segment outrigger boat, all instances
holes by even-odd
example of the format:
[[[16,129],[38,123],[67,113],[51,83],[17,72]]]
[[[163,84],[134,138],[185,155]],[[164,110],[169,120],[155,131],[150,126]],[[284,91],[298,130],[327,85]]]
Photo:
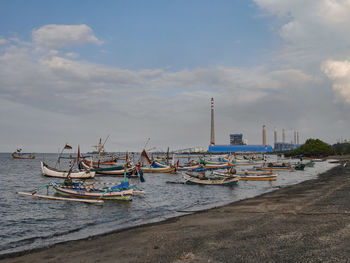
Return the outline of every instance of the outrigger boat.
[[[61,170],[51,167],[45,163],[41,161],[41,165],[42,173],[44,176],[60,178],[65,178],[69,175],[71,178],[76,179],[85,179],[94,178],[95,174],[95,172],[90,170],[78,171],[66,170],[68,171]]]
[[[53,182],[40,187],[32,193],[18,192],[19,195],[26,196],[30,196],[38,198],[55,200],[59,200],[77,202],[81,202],[103,204],[104,200],[119,200],[130,201],[134,193],[143,194],[145,193],[142,191],[136,190],[134,186],[129,186],[128,182],[125,182],[118,185],[114,185],[111,187],[95,188],[93,183],[83,182],[74,182],[67,178],[63,183]],[[54,196],[38,194],[40,190],[45,188],[49,189],[49,187],[52,187],[56,193],[66,196],[71,196],[67,198]]]
[[[56,182],[52,184],[54,189],[58,194],[75,197],[79,198],[83,198],[103,200],[107,199],[114,200],[123,200],[130,201],[133,194],[134,189],[129,188],[128,182],[109,188],[105,189],[96,189],[92,187],[89,188],[89,185],[83,184],[79,182],[75,182],[72,186],[56,183]]]
[[[197,176],[188,172],[183,172],[182,174],[184,179],[187,184],[193,184],[212,185],[234,185],[238,183],[239,179],[237,176],[227,177],[222,178],[218,179],[219,178],[214,178],[214,179],[206,177],[202,174],[198,174],[204,176]]]

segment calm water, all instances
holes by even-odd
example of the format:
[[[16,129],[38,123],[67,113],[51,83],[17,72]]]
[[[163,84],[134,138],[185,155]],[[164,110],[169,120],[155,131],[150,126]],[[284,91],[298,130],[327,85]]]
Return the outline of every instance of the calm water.
[[[169,181],[182,181],[181,174],[145,174],[146,183],[140,183],[138,179],[131,179],[130,182],[138,186],[146,191],[147,195],[134,197],[132,202],[114,201],[105,201],[104,205],[98,205],[60,201],[56,201],[17,196],[16,191],[31,192],[36,188],[56,180],[41,175],[40,160],[44,159],[48,164],[55,166],[57,154],[37,154],[37,160],[13,160],[9,154],[0,154],[0,255],[20,251],[47,246],[64,241],[74,240],[146,223],[159,221],[187,213],[213,207],[256,196],[280,187],[298,183],[305,180],[316,178],[318,174],[336,166],[327,162],[316,163],[315,168],[308,168],[304,171],[288,172],[280,172],[277,181],[273,182],[240,181],[237,186],[207,186],[172,184],[165,183]],[[123,179],[116,177],[97,177],[95,181],[109,183],[118,183]],[[46,190],[42,189],[41,193],[46,194]]]

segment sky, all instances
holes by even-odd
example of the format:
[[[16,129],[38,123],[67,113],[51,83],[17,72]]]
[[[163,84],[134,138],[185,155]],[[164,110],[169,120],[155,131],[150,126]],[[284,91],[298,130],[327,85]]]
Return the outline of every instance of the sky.
[[[179,0],[117,1],[77,0],[73,1],[19,0],[1,0],[0,8],[0,152],[13,152],[18,146],[29,152],[56,152],[67,142],[75,148],[79,145],[83,151],[91,151],[100,138],[108,139],[105,145],[106,151],[141,151],[149,137],[147,148],[175,150],[194,147],[208,148],[210,137],[210,98],[215,99],[215,144],[229,144],[229,133],[242,133],[249,144],[262,144],[262,125],[267,127],[267,143],[273,145],[273,130],[277,127],[280,142],[282,129],[286,129],[286,141],[292,141],[294,130],[298,130],[301,144],[308,138],[318,138],[330,144],[349,138],[350,122],[350,13],[350,0]]]

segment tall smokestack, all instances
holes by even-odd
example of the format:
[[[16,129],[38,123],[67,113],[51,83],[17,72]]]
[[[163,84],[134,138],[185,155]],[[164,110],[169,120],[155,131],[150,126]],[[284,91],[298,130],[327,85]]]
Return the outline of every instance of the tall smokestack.
[[[296,136],[296,132],[297,133],[294,129],[294,144],[298,143],[296,141],[297,134]]]
[[[215,145],[215,140],[214,123],[214,100],[215,99],[211,98],[211,130],[210,145],[213,146]]]
[[[296,136],[297,134],[297,144],[299,144],[299,133],[298,130]]]
[[[277,142],[277,128],[274,128],[274,144],[278,143]]]
[[[262,142],[263,145],[266,145],[266,125],[263,125],[263,129]]]
[[[282,132],[282,142],[285,143],[285,129],[283,129]]]

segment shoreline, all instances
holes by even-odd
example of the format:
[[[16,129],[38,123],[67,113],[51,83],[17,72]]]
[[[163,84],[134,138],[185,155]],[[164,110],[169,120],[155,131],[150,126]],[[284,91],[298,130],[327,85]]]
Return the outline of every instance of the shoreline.
[[[293,215],[306,215],[299,206],[303,206],[300,201],[289,204],[288,199],[304,198],[307,193],[299,193],[300,189],[307,192],[314,187],[313,183],[323,185],[323,190],[330,191],[343,179],[350,174],[350,169],[342,166],[337,166],[321,174],[315,179],[308,180],[297,184],[284,187],[250,198],[238,201],[225,205],[174,217],[161,221],[118,230],[83,239],[59,243],[49,247],[41,248],[1,255],[0,260],[4,262],[54,262],[59,261],[76,262],[79,255],[79,261],[90,262],[96,262],[96,259],[102,257],[104,262],[115,262],[116,257],[126,262],[201,262],[210,260],[224,262],[230,262],[229,258],[223,261],[216,257],[206,255],[198,244],[211,240],[210,245],[203,245],[210,250],[212,245],[218,249],[223,250],[222,255],[230,256],[241,254],[241,258],[235,261],[261,261],[261,256],[252,258],[249,252],[238,253],[239,244],[232,244],[228,246],[232,241],[225,232],[234,234],[241,230],[234,223],[238,222],[249,229],[255,225],[247,224],[247,220],[242,220],[242,215],[249,215],[252,220],[256,217],[262,217],[263,221],[270,215]],[[251,238],[243,238],[248,244],[244,246],[254,245],[261,229],[256,229],[250,234]],[[347,215],[347,213],[313,211],[316,216],[329,215]],[[318,198],[328,198],[322,191],[314,191],[312,195],[306,200]],[[344,187],[350,187],[350,183],[348,179]],[[127,245],[128,243],[135,244],[141,244],[141,246]],[[277,208],[284,210],[276,213]],[[327,186],[323,181],[329,181]],[[268,256],[265,260],[272,260]],[[271,200],[277,203],[270,204]],[[296,197],[288,195],[293,193]],[[212,218],[217,214],[221,216]],[[268,222],[264,222],[265,228]],[[238,238],[233,235],[232,239]],[[262,248],[267,250],[266,245]],[[222,223],[233,223],[228,225]],[[112,246],[115,242],[116,247]],[[235,252],[231,251],[234,247]],[[149,235],[140,237],[145,234]]]

